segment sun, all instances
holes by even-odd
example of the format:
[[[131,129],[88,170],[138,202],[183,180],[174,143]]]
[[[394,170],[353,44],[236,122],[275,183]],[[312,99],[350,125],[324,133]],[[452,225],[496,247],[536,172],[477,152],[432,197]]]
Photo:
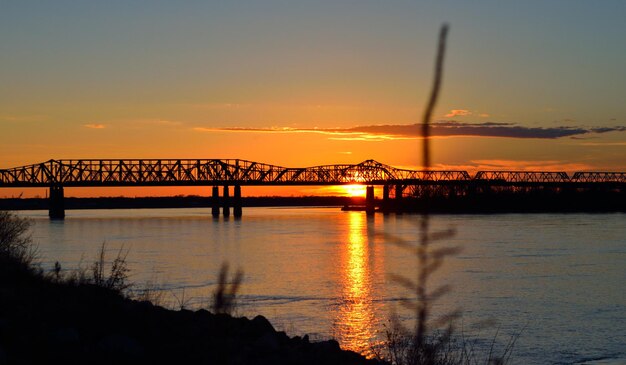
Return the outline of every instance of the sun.
[[[344,192],[344,194],[353,197],[364,197],[366,194],[366,185],[352,184],[350,185],[343,185],[342,188]]]

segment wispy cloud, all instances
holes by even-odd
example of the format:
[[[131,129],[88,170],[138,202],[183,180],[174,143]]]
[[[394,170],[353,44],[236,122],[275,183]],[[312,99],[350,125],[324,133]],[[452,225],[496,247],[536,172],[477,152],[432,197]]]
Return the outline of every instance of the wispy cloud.
[[[552,160],[509,160],[492,159],[488,160],[473,160],[469,162],[474,166],[473,170],[504,170],[527,171],[564,171],[568,172],[573,171],[583,171],[593,169],[591,165],[583,163],[577,163],[568,161]]]
[[[581,143],[578,145],[585,146],[589,146],[606,147],[610,147],[621,146],[626,147],[626,142],[583,142],[585,143]]]
[[[477,116],[481,118],[485,118],[490,117],[490,114],[483,112],[467,110],[468,109],[453,109],[443,116],[447,118],[461,117],[470,116]]]
[[[441,163],[431,166],[432,170],[447,171],[466,171],[472,174],[478,171],[563,171],[567,172],[582,171],[591,171],[598,168],[593,165],[565,160],[518,160],[496,159],[481,159],[479,160],[470,160],[464,163],[458,164],[449,164]],[[424,167],[413,165],[393,165],[398,168],[413,170],[422,170]]]
[[[450,118],[461,116],[468,116],[472,114],[472,112],[468,110],[464,109],[451,109],[450,112],[445,115],[445,117]]]
[[[626,126],[589,128],[564,126],[550,127],[529,127],[521,126],[511,123],[494,122],[478,123],[467,123],[452,120],[448,121],[441,121],[431,124],[431,136],[437,137],[458,136],[498,137],[515,138],[553,139],[611,132],[626,132]],[[422,137],[422,124],[411,124],[409,125],[381,125],[359,126],[348,128],[297,128],[281,127],[259,128],[211,128],[197,127],[192,129],[202,132],[238,132],[261,133],[314,133],[330,135],[329,139],[340,140],[381,141]]]
[[[84,124],[83,127],[93,129],[103,129],[107,128],[124,129],[167,128],[178,128],[183,126],[183,122],[164,119],[137,118],[139,119],[115,119],[103,121],[99,123],[94,123]]]
[[[91,129],[102,129],[106,128],[106,125],[102,124],[84,124],[83,127]]]

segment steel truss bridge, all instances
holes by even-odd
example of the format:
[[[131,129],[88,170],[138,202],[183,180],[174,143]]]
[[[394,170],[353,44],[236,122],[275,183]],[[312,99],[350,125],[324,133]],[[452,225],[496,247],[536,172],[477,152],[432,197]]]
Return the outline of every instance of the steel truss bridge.
[[[479,171],[473,177],[467,171],[423,171],[400,169],[371,160],[355,164],[326,165],[300,168],[291,168],[238,159],[168,159],[146,160],[133,159],[103,160],[51,160],[41,163],[0,170],[0,187],[47,187],[57,185],[68,187],[138,186],[241,185],[333,185],[356,184],[379,185],[402,183],[406,185],[417,184],[437,184],[448,182],[489,181],[495,183],[527,183],[531,184],[560,183],[626,183],[626,172],[576,172],[571,177],[565,172],[525,171]]]
[[[384,185],[383,199],[388,198],[390,186],[395,188],[395,198],[402,198],[402,194],[417,196],[433,189],[455,189],[467,187],[482,189],[505,187],[527,188],[532,187],[550,187],[554,188],[607,186],[613,189],[626,190],[626,172],[576,172],[570,177],[566,172],[528,171],[479,171],[472,176],[466,171],[425,171],[400,169],[371,160],[367,160],[358,164],[343,164],[293,168],[237,159],[88,159],[84,160],[51,160],[40,163],[0,170],[0,187],[50,187],[51,215],[55,204],[62,211],[63,187],[185,186],[213,186],[213,196],[217,197],[218,186],[224,186],[224,209],[228,208],[228,186],[234,186],[235,216],[238,212],[237,203],[241,193],[240,186],[344,185],[349,184]],[[368,193],[373,198],[373,187]]]

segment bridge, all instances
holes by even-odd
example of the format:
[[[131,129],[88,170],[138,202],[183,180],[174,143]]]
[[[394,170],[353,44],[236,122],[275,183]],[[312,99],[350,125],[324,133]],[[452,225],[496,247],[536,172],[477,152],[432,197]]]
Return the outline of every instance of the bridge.
[[[374,208],[374,185],[383,185],[383,207],[390,198],[390,189],[394,189],[394,199],[402,199],[403,194],[418,195],[429,189],[446,188],[456,190],[460,187],[475,189],[498,187],[574,187],[609,186],[623,191],[626,186],[626,172],[576,172],[571,177],[565,172],[527,171],[479,171],[472,176],[466,171],[423,171],[396,168],[373,160],[367,160],[358,164],[343,164],[293,168],[237,159],[83,159],[79,160],[51,160],[40,163],[0,170],[0,188],[11,187],[49,187],[50,218],[61,219],[65,216],[63,201],[65,187],[178,186],[213,186],[213,200],[212,215],[219,216],[221,200],[224,215],[228,216],[232,205],[235,216],[241,216],[241,186],[282,186],[367,184],[366,205],[371,213]],[[223,187],[223,197],[219,199],[219,186]],[[229,186],[234,187],[234,196],[230,197]]]

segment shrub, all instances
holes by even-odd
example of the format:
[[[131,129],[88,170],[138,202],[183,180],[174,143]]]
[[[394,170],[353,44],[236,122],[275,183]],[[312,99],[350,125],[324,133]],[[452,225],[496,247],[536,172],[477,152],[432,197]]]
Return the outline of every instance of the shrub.
[[[108,275],[106,273],[106,243],[103,242],[97,257],[91,268],[92,270],[92,274],[91,283],[98,286],[120,293],[131,287],[131,285],[128,281],[128,274],[130,270],[127,265],[126,259],[128,254],[128,250],[124,251],[124,246],[120,247],[116,257],[111,263]]]
[[[19,265],[24,269],[32,269],[32,265],[37,255],[36,247],[33,246],[31,237],[28,233],[31,223],[29,220],[19,217],[12,213],[4,211],[0,211],[0,259],[5,263],[10,263]]]

